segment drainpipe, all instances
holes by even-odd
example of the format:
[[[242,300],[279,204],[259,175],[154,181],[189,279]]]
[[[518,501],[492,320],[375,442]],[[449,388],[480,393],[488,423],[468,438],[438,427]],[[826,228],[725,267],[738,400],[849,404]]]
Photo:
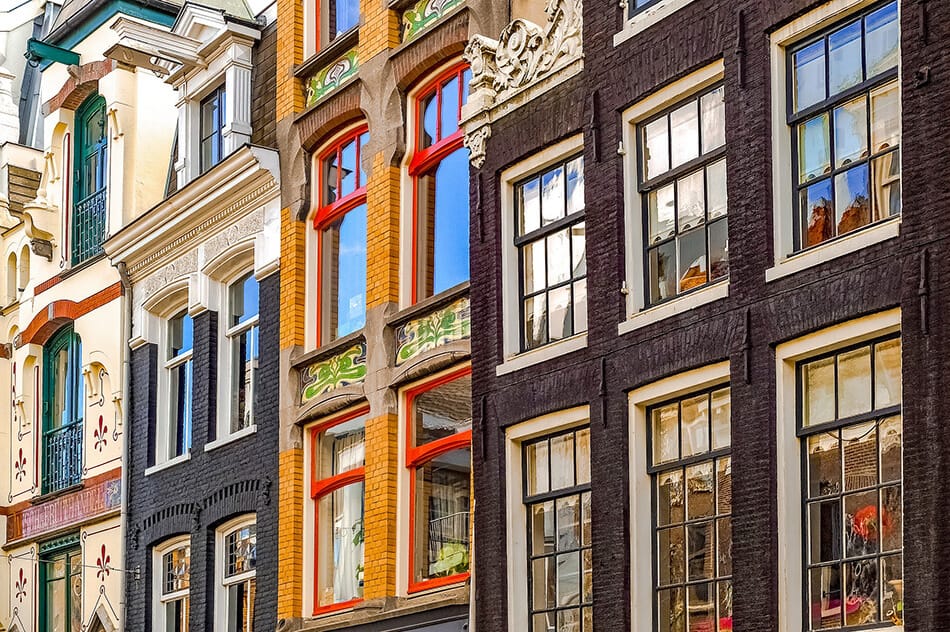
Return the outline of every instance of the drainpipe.
[[[125,630],[128,584],[130,571],[128,567],[128,558],[126,549],[128,521],[129,469],[130,432],[129,423],[129,398],[130,352],[127,345],[131,337],[132,309],[132,288],[125,262],[117,262],[116,267],[120,277],[126,309],[122,310],[122,321],[120,329],[120,347],[122,359],[121,365],[122,411],[123,445],[122,449],[121,470],[120,548],[124,567],[122,574],[125,580],[119,603],[119,630]]]

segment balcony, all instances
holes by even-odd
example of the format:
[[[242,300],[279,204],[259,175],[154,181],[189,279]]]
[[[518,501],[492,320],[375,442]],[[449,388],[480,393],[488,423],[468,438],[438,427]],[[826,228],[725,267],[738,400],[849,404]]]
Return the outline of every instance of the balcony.
[[[106,200],[107,188],[102,188],[91,195],[79,201],[75,205],[72,221],[71,265],[77,265],[103,252],[102,245],[105,238],[106,216]]]
[[[43,462],[42,493],[46,494],[58,491],[80,483],[82,471],[82,436],[83,423],[79,421],[45,433],[43,439]]]

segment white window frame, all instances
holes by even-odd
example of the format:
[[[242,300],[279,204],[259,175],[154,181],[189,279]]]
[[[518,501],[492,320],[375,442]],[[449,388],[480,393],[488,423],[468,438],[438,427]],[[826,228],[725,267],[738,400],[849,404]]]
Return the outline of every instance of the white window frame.
[[[528,518],[524,502],[523,477],[523,444],[529,440],[588,425],[590,421],[589,407],[583,406],[552,413],[510,426],[505,431],[505,467],[507,522],[506,536],[508,592],[508,630],[526,630],[529,613],[529,597],[526,572],[528,560],[527,524]]]
[[[803,568],[801,440],[796,436],[797,405],[797,362],[840,348],[852,346],[900,331],[901,313],[899,309],[892,309],[830,327],[777,346],[775,350],[776,374],[776,445],[778,554],[778,626],[778,632],[800,632],[803,628]],[[899,631],[903,628],[883,623],[879,628]]]
[[[701,288],[651,307],[647,305],[643,269],[645,264],[643,205],[642,196],[638,191],[639,175],[638,163],[640,148],[636,125],[660,112],[668,109],[722,80],[724,76],[724,64],[721,59],[668,85],[622,113],[622,135],[625,154],[623,162],[625,219],[625,280],[627,291],[625,303],[628,317],[618,325],[618,333],[622,335],[659,321],[726,297],[729,293],[729,278],[716,280]]]
[[[652,570],[654,566],[652,489],[654,478],[649,472],[649,461],[647,451],[649,432],[649,422],[648,411],[651,406],[698,391],[730,384],[730,365],[728,361],[723,361],[662,379],[632,391],[628,394],[629,418],[628,434],[630,486],[631,606],[631,621],[634,630],[654,630],[654,580]]]
[[[695,0],[664,0],[633,15],[629,15],[630,9],[628,5],[632,4],[633,0],[624,0],[621,5],[623,8],[625,21],[622,30],[614,35],[613,44],[616,46],[638,35],[647,29],[693,2]]]
[[[773,237],[774,265],[765,271],[766,281],[770,282],[851,253],[874,244],[898,237],[903,214],[798,253],[794,252],[794,225],[796,213],[793,205],[794,193],[792,189],[792,131],[787,122],[788,74],[787,49],[813,34],[829,27],[855,13],[875,4],[881,0],[831,0],[770,34],[772,126],[772,143]],[[902,85],[900,69],[897,84]]]
[[[215,579],[214,628],[215,632],[227,632],[228,595],[230,586],[256,578],[256,568],[230,577],[226,577],[227,555],[227,536],[236,530],[252,525],[256,527],[257,521],[256,514],[245,514],[223,524],[215,531]]]
[[[166,630],[165,603],[185,597],[189,600],[189,612],[190,610],[190,550],[189,554],[189,588],[167,594],[164,593],[165,578],[164,573],[164,555],[183,546],[191,547],[191,539],[189,535],[175,537],[166,541],[154,548],[152,556],[153,562],[152,610],[153,630]]]
[[[184,311],[187,317],[192,319],[192,326],[194,326],[194,321],[185,304],[177,304],[177,308],[169,309],[160,321],[160,332],[158,338],[158,370],[156,394],[155,459],[155,464],[145,470],[145,476],[191,459],[191,447],[181,455],[172,455],[170,444],[170,428],[173,404],[171,400],[170,372],[185,363],[192,361],[194,350],[194,337],[190,350],[172,358],[167,357],[169,345],[169,330],[172,319]],[[194,442],[193,426],[190,441]],[[192,363],[192,382],[194,368]]]
[[[521,351],[520,284],[519,250],[515,245],[515,184],[523,179],[573,155],[583,150],[583,134],[578,134],[544,149],[501,173],[502,278],[503,360],[496,368],[496,376],[504,375],[587,347],[588,339],[587,330],[557,341],[551,342],[529,351]]]

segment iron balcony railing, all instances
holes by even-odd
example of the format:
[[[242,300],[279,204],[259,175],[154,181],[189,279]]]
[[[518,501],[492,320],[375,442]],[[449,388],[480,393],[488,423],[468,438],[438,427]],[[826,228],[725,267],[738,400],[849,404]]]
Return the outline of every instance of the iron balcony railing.
[[[82,431],[83,423],[79,421],[48,432],[44,434],[42,494],[58,491],[77,484],[81,482],[82,454]]]
[[[72,221],[72,264],[75,265],[87,260],[101,253],[105,236],[106,218],[106,187],[76,203]]]

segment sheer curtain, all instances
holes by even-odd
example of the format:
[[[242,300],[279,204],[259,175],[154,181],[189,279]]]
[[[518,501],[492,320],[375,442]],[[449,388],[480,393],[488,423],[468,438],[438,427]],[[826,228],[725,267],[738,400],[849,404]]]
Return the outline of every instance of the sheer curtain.
[[[359,482],[342,488],[334,492],[334,531],[335,535],[334,552],[334,600],[338,602],[362,597],[363,532],[363,483]],[[364,432],[360,431],[337,438],[334,442],[334,460],[336,464],[336,472],[340,473],[364,466]]]

